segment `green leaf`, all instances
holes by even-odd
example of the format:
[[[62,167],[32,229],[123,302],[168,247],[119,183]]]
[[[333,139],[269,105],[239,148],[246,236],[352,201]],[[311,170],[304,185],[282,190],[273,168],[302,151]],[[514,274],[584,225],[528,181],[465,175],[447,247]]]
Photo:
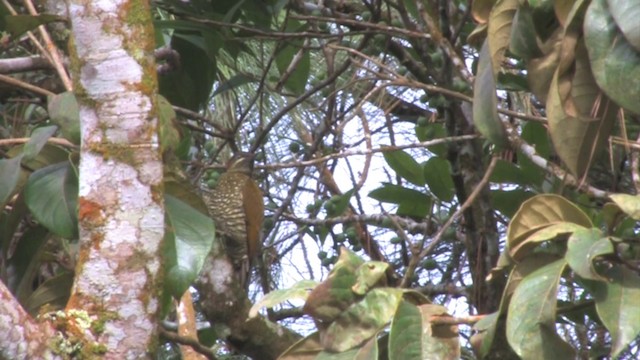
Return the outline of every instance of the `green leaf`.
[[[454,184],[451,175],[451,168],[448,161],[440,157],[431,157],[424,165],[424,178],[429,188],[441,201],[448,202],[452,201],[455,194]]]
[[[367,195],[370,197],[381,202],[399,204],[408,201],[427,202],[431,199],[424,193],[413,189],[406,188],[400,185],[390,184],[386,183],[381,187],[373,190]]]
[[[42,306],[47,305],[50,310],[64,309],[70,296],[74,278],[73,272],[65,271],[48,279],[43,283],[30,295],[25,304],[25,306],[29,313],[36,316]]]
[[[493,76],[497,75],[500,71],[502,63],[504,59],[504,55],[509,45],[511,35],[512,23],[519,5],[519,0],[498,0],[491,10],[488,24],[487,45],[487,53],[490,60]],[[480,75],[480,64],[477,71]],[[482,49],[481,51],[481,62],[482,60]]]
[[[593,227],[590,219],[582,210],[572,203],[560,196],[552,194],[538,195],[524,202],[510,223],[507,232],[507,240],[509,248],[513,249],[522,241],[532,234],[545,227],[563,222],[573,223],[588,228]]]
[[[38,26],[53,22],[61,22],[66,20],[62,17],[57,15],[45,14],[41,14],[39,15],[17,15],[5,16],[6,27],[4,30],[10,32],[13,37],[16,38],[28,31],[35,30]]]
[[[640,52],[640,27],[638,21],[640,17],[640,3],[635,1],[617,0],[607,0],[608,6],[609,9],[617,27],[623,33],[625,38],[634,48],[637,52]]]
[[[619,206],[622,211],[629,216],[635,220],[640,220],[640,196],[636,195],[622,194],[613,194],[609,196],[612,201]]]
[[[25,202],[36,220],[52,232],[64,238],[75,239],[78,235],[77,219],[78,178],[75,170],[70,163],[66,161],[44,167],[31,174],[24,189],[25,195]]]
[[[20,178],[21,168],[21,162],[23,154],[9,159],[0,159],[0,204],[3,208],[7,201],[14,192]]]
[[[287,89],[295,94],[301,94],[305,91],[305,87],[309,79],[311,66],[310,52],[303,49],[304,42],[300,40],[288,42],[276,55],[275,61],[280,75],[284,77],[279,81],[283,81]],[[296,21],[289,21],[286,28],[291,31],[300,31],[306,28],[307,25]]]
[[[566,266],[566,262],[561,259],[540,268],[524,277],[512,296],[509,306],[507,322],[507,340],[515,352],[521,357],[527,359],[537,358],[542,359],[573,359],[575,355],[574,349],[560,338],[555,331],[555,322],[558,285],[561,276]]]
[[[368,292],[363,299],[352,305],[337,317],[328,327],[321,338],[321,342],[324,348],[330,351],[341,352],[351,349],[363,343],[367,340],[376,335],[378,331],[391,321],[398,306],[402,300],[403,290],[394,288],[375,288]]]
[[[477,332],[472,337],[470,342],[475,345],[474,336],[477,340],[478,346],[474,346],[474,349],[478,354],[480,358],[485,358],[489,354],[495,335],[500,315],[500,311],[496,311],[485,316],[473,326],[473,330]]]
[[[259,301],[252,306],[249,312],[249,318],[257,316],[259,310],[264,307],[271,308],[284,302],[296,299],[306,300],[310,291],[318,285],[318,282],[311,280],[303,280],[298,282],[288,289],[281,289],[272,291],[267,294]]]
[[[512,218],[523,202],[534,196],[535,194],[529,191],[522,189],[516,189],[511,191],[501,190],[490,190],[491,196],[492,206],[506,216]]]
[[[379,261],[369,261],[359,266],[356,270],[356,281],[352,288],[353,291],[358,295],[363,295],[365,294],[382,280],[386,280],[386,275],[385,273],[389,267],[389,264]]]
[[[349,204],[351,198],[355,191],[355,188],[348,191],[341,195],[332,198],[330,201],[332,201],[335,207],[334,208],[334,214],[337,216],[343,214],[347,208]]]
[[[395,171],[398,176],[418,186],[425,186],[425,181],[422,168],[414,158],[406,152],[402,150],[384,151],[390,147],[383,146],[383,156],[388,165]]]
[[[190,204],[193,201],[198,201],[198,197],[193,194],[190,198],[178,197],[166,192],[165,199],[166,219],[169,225],[167,233],[167,256],[165,263],[167,271],[166,288],[173,297],[180,298],[198,275],[211,248],[214,240],[215,229],[213,221],[209,216]]]
[[[525,238],[523,238],[516,244],[508,244],[509,251],[512,258],[517,261],[524,257],[534,248],[542,242],[560,237],[562,235],[570,234],[582,230],[586,229],[580,225],[569,222],[560,222],[541,227],[537,230],[533,231],[530,235]]]
[[[495,183],[505,183],[522,185],[526,184],[526,179],[522,171],[517,165],[510,161],[499,159],[496,163],[494,170],[490,177],[490,182]]]
[[[56,126],[47,126],[45,127],[39,127],[34,129],[29,140],[23,148],[24,160],[30,160],[35,158],[46,144],[48,140],[56,131],[58,127]]]
[[[212,97],[217,95],[234,89],[248,83],[255,82],[255,79],[245,74],[240,73],[233,76],[228,80],[218,85],[215,91],[213,92]]]
[[[596,307],[599,317],[611,334],[612,340],[612,358],[616,358],[630,343],[640,335],[640,311],[638,311],[638,299],[640,299],[640,276],[632,270],[622,266],[614,266],[605,274],[611,281],[602,285],[595,293]]]
[[[320,343],[320,334],[316,332],[303,338],[295,343],[281,354],[278,358],[278,360],[310,360],[312,359],[317,360],[317,355],[322,352],[323,349]]]
[[[397,211],[398,215],[410,216],[418,218],[424,218],[429,212],[431,208],[431,198],[427,195],[417,190],[406,188],[402,186],[393,184],[384,184],[382,187],[374,190],[369,193],[369,197],[377,200],[381,202],[391,203],[400,205]]]
[[[598,229],[592,228],[590,229],[584,229],[575,231],[569,238],[568,242],[567,251],[565,257],[570,267],[582,278],[599,281],[607,280],[599,274],[594,267],[593,261],[600,256],[614,253],[614,248],[609,238],[602,238],[602,232]]]
[[[26,301],[33,291],[33,282],[42,265],[42,256],[45,251],[47,242],[51,236],[43,225],[27,229],[20,237],[9,261],[8,267],[11,271],[7,283],[8,286],[16,296],[18,300],[22,302]]]
[[[406,301],[402,301],[398,307],[392,322],[389,339],[389,360],[436,359],[460,359],[460,351],[459,340],[457,325],[435,325],[431,323],[431,316],[448,316],[445,308],[439,305],[427,304],[416,306]]]
[[[47,106],[50,119],[53,123],[59,126],[63,137],[75,144],[80,144],[81,138],[80,128],[79,107],[75,96],[73,92],[68,91],[60,94],[49,96],[47,100]]]
[[[511,53],[526,60],[537,57],[542,55],[537,42],[537,36],[533,20],[532,11],[528,4],[526,2],[518,7],[513,20],[509,44],[509,49]]]
[[[422,142],[432,140],[444,138],[447,136],[447,132],[443,124],[439,123],[430,123],[425,126],[416,126],[415,129],[418,140]],[[437,156],[446,157],[448,149],[447,144],[443,143],[444,144],[435,145],[427,147],[427,149]]]
[[[640,81],[640,54],[628,41],[623,34],[619,32],[619,28],[609,10],[617,13],[619,18],[624,18],[623,23],[628,31],[635,34],[631,38],[636,42],[636,46],[640,44],[640,40],[637,15],[640,11],[638,4],[634,2],[628,2],[624,5],[620,4],[614,11],[613,4],[622,2],[610,0],[607,7],[607,0],[593,0],[589,7],[584,22],[584,36],[595,81],[610,98],[623,107],[637,114],[640,113],[640,104],[637,100],[640,96],[640,87],[628,85]],[[631,25],[636,30],[630,30]],[[629,20],[627,16],[633,16]]]
[[[485,41],[480,52],[479,57],[478,70],[474,85],[473,108],[473,121],[476,128],[485,138],[500,147],[506,147],[508,144],[508,139],[506,131],[499,117],[497,110],[496,80],[490,57],[488,41]]]

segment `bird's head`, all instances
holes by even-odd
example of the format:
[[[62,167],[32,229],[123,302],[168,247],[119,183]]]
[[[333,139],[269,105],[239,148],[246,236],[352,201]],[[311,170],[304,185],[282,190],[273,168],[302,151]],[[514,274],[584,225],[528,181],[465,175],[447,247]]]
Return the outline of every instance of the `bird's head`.
[[[239,152],[232,157],[227,163],[227,172],[231,172],[242,173],[251,176],[253,169],[255,154],[244,152]]]

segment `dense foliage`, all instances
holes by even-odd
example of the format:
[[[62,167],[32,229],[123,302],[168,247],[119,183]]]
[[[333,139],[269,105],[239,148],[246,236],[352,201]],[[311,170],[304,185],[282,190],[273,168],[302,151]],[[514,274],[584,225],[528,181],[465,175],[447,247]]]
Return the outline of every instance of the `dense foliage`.
[[[486,358],[565,359],[607,356],[630,359],[640,356],[640,226],[640,155],[638,151],[640,102],[640,3],[618,0],[403,0],[306,2],[277,0],[209,1],[160,0],[152,2],[159,86],[156,108],[160,121],[159,136],[165,164],[165,200],[167,232],[163,257],[165,274],[162,357],[176,356],[177,344],[190,342],[172,333],[176,320],[170,296],[179,299],[190,286],[195,286],[195,306],[208,326],[200,331],[198,351],[221,358],[237,353],[257,358],[289,359],[425,359]],[[39,11],[53,15],[7,16],[0,26],[5,33],[0,61],[0,113],[0,204],[0,278],[31,315],[64,308],[71,291],[77,258],[79,115],[76,97],[31,31],[45,23],[63,54],[69,41],[67,25],[58,9],[42,7]],[[200,193],[215,186],[226,159],[239,150],[257,153],[257,179],[265,198],[264,246],[248,295],[233,286],[222,296],[198,275],[222,272],[215,261],[224,256]],[[247,317],[280,323],[288,332],[274,332],[275,340],[264,341],[265,327],[243,324]]]

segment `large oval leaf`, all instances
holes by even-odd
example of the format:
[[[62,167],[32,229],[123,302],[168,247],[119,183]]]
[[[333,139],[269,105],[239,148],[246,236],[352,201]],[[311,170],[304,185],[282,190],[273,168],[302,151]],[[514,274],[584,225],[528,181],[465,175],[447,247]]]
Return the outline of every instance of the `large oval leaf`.
[[[211,248],[214,240],[215,229],[213,221],[209,216],[198,209],[204,206],[196,195],[189,196],[188,192],[173,190],[174,195],[180,193],[183,197],[177,197],[171,194],[165,194],[166,219],[169,225],[167,231],[166,242],[165,266],[167,270],[167,275],[165,287],[173,296],[179,299],[198,275]]]
[[[449,202],[452,200],[455,193],[453,181],[451,175],[451,168],[448,161],[440,157],[431,157],[424,165],[424,177],[427,184],[434,195],[444,202]]]
[[[561,259],[540,268],[524,277],[516,289],[511,299],[509,306],[507,321],[507,340],[515,352],[524,359],[573,359],[575,354],[573,348],[559,337],[555,331],[555,324],[558,284],[566,265],[565,259]]]
[[[501,147],[506,147],[508,144],[508,139],[506,131],[499,117],[497,110],[496,79],[493,69],[489,49],[488,41],[485,41],[480,52],[478,66],[478,70],[474,84],[473,109],[473,121],[476,128],[483,136],[493,143]]]
[[[612,340],[612,357],[615,358],[633,341],[640,335],[640,312],[638,309],[638,299],[640,299],[640,276],[635,271],[622,266],[616,266],[611,269],[605,274],[611,281],[598,287],[595,294],[596,306],[597,311],[600,318],[611,334]]]
[[[584,34],[594,75],[598,85],[603,89],[610,98],[623,107],[636,113],[640,113],[640,64],[640,54],[632,47],[624,36],[619,31],[607,6],[607,0],[594,0],[589,7],[584,22]],[[640,6],[632,1],[627,4],[635,3],[635,6],[626,6],[640,11]],[[634,26],[638,25],[637,15],[633,20]]]
[[[402,150],[396,150],[394,151],[387,151],[383,152],[383,156],[388,165],[402,178],[418,186],[425,186],[425,181],[422,168],[418,162],[409,154]],[[383,145],[383,149],[388,148]]]
[[[25,202],[35,219],[52,232],[64,238],[73,239],[78,237],[77,216],[78,178],[75,170],[70,162],[61,162],[40,169],[31,174],[25,187]]]
[[[507,242],[509,248],[514,248],[531,234],[545,227],[564,222],[574,223],[590,229],[593,226],[590,219],[582,210],[572,203],[560,196],[552,194],[542,194],[534,197],[524,202],[510,223],[507,232]]]
[[[599,281],[606,281],[606,279],[597,272],[592,263],[596,257],[608,254],[612,254],[614,250],[613,244],[609,238],[603,238],[600,230],[596,228],[575,231],[570,237],[567,244],[567,250],[565,257],[570,267],[582,278]]]
[[[636,1],[620,0],[607,0],[608,6],[617,26],[624,35],[625,39],[629,42],[630,45],[634,47],[636,51],[640,51],[640,23],[638,20],[640,17],[640,2]]]

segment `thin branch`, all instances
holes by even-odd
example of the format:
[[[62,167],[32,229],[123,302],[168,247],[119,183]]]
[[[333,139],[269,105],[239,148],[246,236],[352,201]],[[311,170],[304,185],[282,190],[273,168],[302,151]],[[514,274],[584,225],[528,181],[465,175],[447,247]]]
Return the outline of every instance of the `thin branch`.
[[[217,360],[216,353],[209,348],[203,345],[198,341],[192,338],[188,337],[181,336],[174,332],[169,331],[163,328],[164,327],[159,327],[161,336],[170,341],[183,345],[189,346],[199,353],[205,356],[209,359],[213,360]]]
[[[53,66],[56,70],[59,76],[67,91],[73,90],[73,85],[71,80],[64,66],[60,52],[48,33],[44,25],[39,25],[38,29],[45,43]],[[31,15],[39,15],[35,8],[31,0],[24,0],[25,5]]]
[[[62,146],[67,147],[74,149],[78,149],[78,146],[65,139],[61,138],[50,138],[46,141],[49,143]],[[31,138],[12,138],[10,139],[0,139],[0,146],[7,146],[27,143]]]
[[[430,244],[417,255],[412,256],[409,265],[400,285],[402,287],[409,287],[411,279],[420,260],[426,257],[442,239],[445,232],[472,204],[483,189],[488,185],[490,177],[497,163],[498,157],[494,155],[491,160],[481,181],[478,183],[473,191],[466,200],[446,222],[442,226],[436,234]]]
[[[50,91],[30,84],[6,75],[0,74],[0,81],[23,89],[37,94],[46,97],[56,95]]]

